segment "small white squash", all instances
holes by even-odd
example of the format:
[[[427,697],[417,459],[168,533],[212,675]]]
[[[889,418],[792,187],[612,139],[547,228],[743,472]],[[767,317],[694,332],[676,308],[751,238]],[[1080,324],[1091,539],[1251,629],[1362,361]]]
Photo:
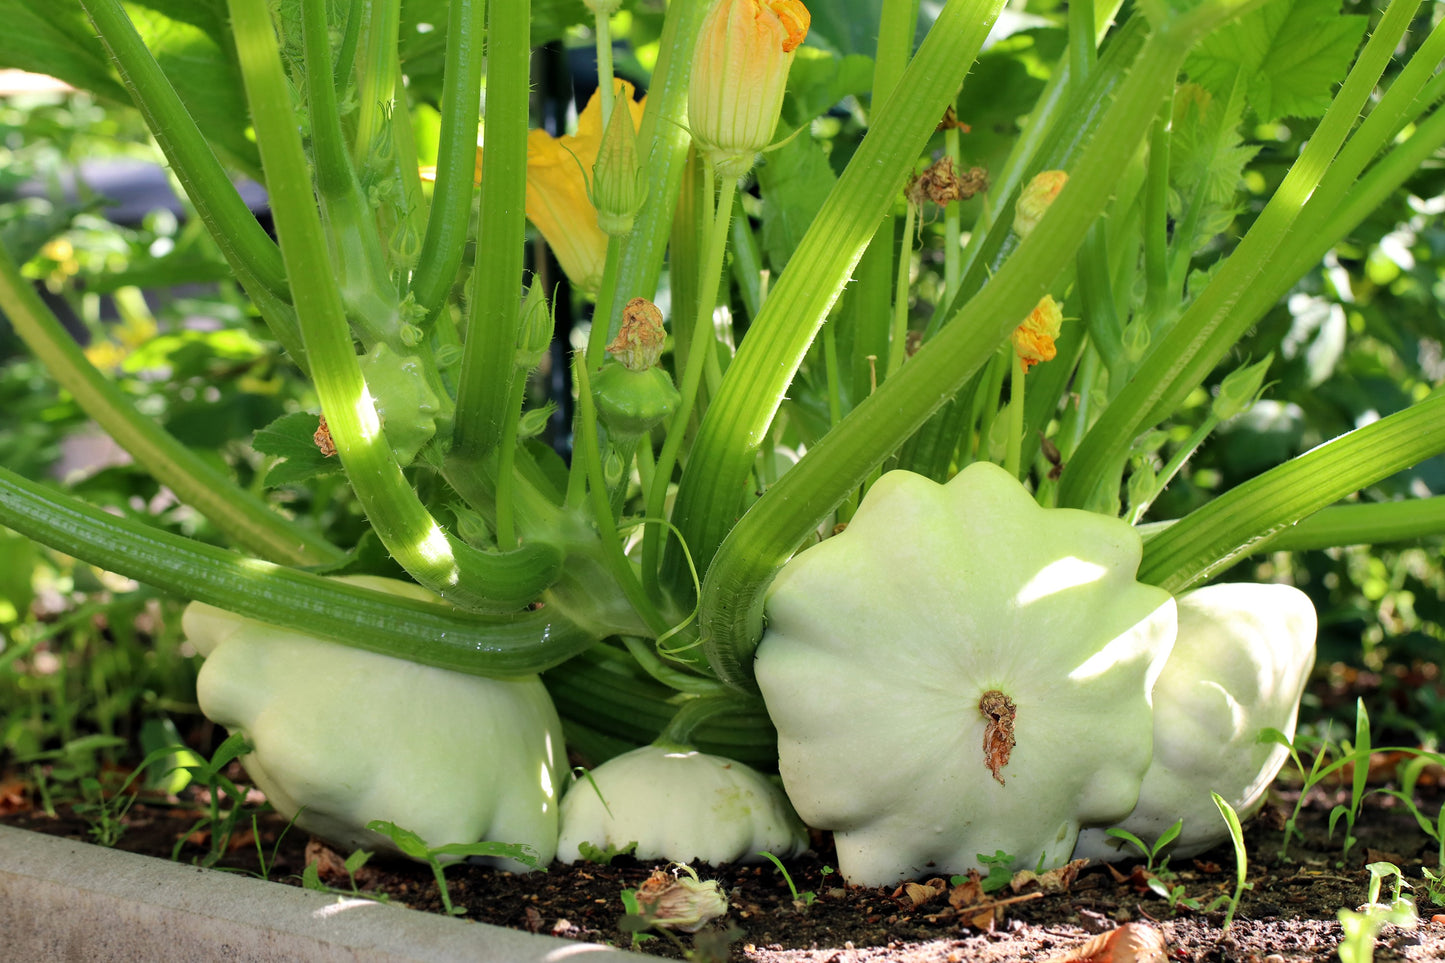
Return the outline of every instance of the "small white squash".
[[[686,747],[648,745],[607,760],[571,786],[561,803],[562,825],[557,858],[567,864],[581,859],[580,845],[586,842],[599,849],[619,848],[636,841],[635,856],[640,859],[717,864],[757,860],[763,851],[784,858],[802,853],[808,846],[808,835],[782,793],[763,774],[739,762]]]

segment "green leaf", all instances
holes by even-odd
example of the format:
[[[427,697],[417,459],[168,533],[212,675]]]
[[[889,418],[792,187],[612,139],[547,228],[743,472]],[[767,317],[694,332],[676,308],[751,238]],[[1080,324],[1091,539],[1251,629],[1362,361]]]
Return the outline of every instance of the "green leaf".
[[[1268,123],[1284,117],[1314,117],[1322,115],[1330,103],[1332,86],[1344,78],[1368,22],[1365,16],[1340,16],[1338,0],[1272,0],[1206,37],[1186,61],[1185,72],[1194,80],[1217,94],[1227,94],[1241,71],[1247,84],[1246,99],[1261,123]]]
[[[323,456],[313,439],[320,420],[316,415],[308,412],[296,412],[282,416],[254,434],[253,447],[259,452],[283,459],[271,467],[264,481],[265,487],[272,488],[335,472],[342,469],[338,458]]]
[[[872,58],[859,54],[839,56],[808,46],[798,48],[788,75],[787,93],[783,110],[784,122],[791,127],[799,127],[826,112],[846,97],[867,94],[871,88],[874,67]]]
[[[1245,167],[1258,151],[1257,147],[1243,145],[1239,130],[1243,106],[1239,98],[1231,98],[1228,91],[1218,96],[1198,84],[1181,85],[1175,99],[1170,146],[1170,180],[1178,192],[1174,215],[1191,236],[1174,238],[1174,243],[1181,252],[1194,254],[1211,238],[1225,229],[1235,214],[1235,201]]]
[[[403,854],[422,862],[431,862],[434,851],[430,850],[425,842],[419,835],[392,822],[383,820],[372,820],[366,824],[365,829],[383,835],[390,839]]]
[[[809,138],[800,135],[765,156],[766,162],[757,169],[758,183],[763,195],[761,241],[768,264],[775,276],[780,273],[832,189],[836,178],[822,149]]]
[[[127,4],[127,11],[136,27],[199,127],[215,148],[253,172],[259,170],[259,161],[254,143],[246,136],[249,116],[238,65],[227,40],[218,41],[206,28],[219,29],[212,16],[204,8],[189,12],[206,27],[171,18],[146,6]],[[171,2],[165,5],[170,9],[189,8],[197,5]]]
[[[486,841],[471,843],[453,843],[430,849],[430,855],[480,856],[510,859],[534,869],[544,869],[543,865],[534,849],[524,844],[510,844]]]
[[[128,94],[112,75],[106,55],[77,0],[61,0],[43,4],[30,0],[0,0],[0,20],[6,27],[0,34],[0,65],[48,74],[117,102],[129,103]]]

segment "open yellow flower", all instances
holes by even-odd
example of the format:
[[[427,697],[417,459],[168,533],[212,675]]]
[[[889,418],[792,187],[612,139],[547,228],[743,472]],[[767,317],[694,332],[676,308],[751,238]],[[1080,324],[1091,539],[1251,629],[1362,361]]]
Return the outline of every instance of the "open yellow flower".
[[[599,153],[603,132],[600,99],[595,92],[579,115],[576,134],[554,137],[542,130],[533,130],[528,137],[526,214],[554,252],[565,273],[577,286],[595,292],[604,270],[608,237],[598,226],[597,213],[588,194],[588,178]],[[615,109],[627,108],[631,113],[635,127],[640,122],[645,100],[633,102],[631,85],[617,79]]]
[[[598,226],[597,212],[589,196],[588,181],[600,150],[603,134],[600,98],[595,91],[579,115],[576,133],[555,137],[538,128],[528,134],[526,216],[542,234],[572,283],[595,293],[604,270],[608,237]],[[635,130],[640,121],[646,98],[633,102],[631,83],[614,79],[615,105],[625,105],[631,114]],[[477,150],[476,180],[481,183],[483,154],[481,146]],[[433,180],[435,168],[422,168],[422,179]]]

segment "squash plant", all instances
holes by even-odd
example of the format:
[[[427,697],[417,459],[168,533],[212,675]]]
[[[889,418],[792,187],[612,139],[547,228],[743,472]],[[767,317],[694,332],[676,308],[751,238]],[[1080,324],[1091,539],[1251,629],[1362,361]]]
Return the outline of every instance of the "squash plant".
[[[1047,798],[1055,824],[1037,832],[991,814],[1021,861],[1068,859],[1074,832],[1128,816],[1152,756],[1150,695],[1173,640],[1173,598],[1254,552],[1415,537],[1445,531],[1440,497],[1335,507],[1365,487],[1445,450],[1445,394],[1425,386],[1409,403],[1169,519],[1148,511],[1215,426],[1257,402],[1268,364],[1235,351],[1256,324],[1445,144],[1445,25],[1416,0],[1342,14],[1335,0],[1149,0],[1036,5],[1049,28],[980,54],[1004,14],[1003,0],[946,0],[924,31],[915,1],[672,0],[665,6],[609,0],[279,0],[0,0],[15,28],[0,37],[0,59],[137,105],[178,181],[274,340],[314,387],[316,405],[257,432],[255,449],[282,460],[272,479],[291,487],[339,470],[389,562],[286,512],[138,412],[65,335],[10,255],[0,251],[0,309],[62,388],[219,536],[205,542],[102,511],[48,484],[0,468],[0,522],[41,543],[210,607],[215,658],[253,668],[223,721],[244,727],[289,700],[283,658],[325,674],[325,646],[346,646],[437,670],[513,681],[542,672],[570,745],[596,761],[657,740],[772,769],[792,690],[760,692],[754,664],[773,578],[789,562],[885,570],[902,533],[867,521],[869,499],[900,500],[924,531],[954,523],[883,470],[901,468],[934,482],[984,475],[1002,511],[980,570],[997,599],[1098,550],[1123,593],[1098,600],[1103,647],[1141,612],[1168,611],[1109,677],[1130,691],[1116,706],[1128,763],[1089,809]],[[601,84],[572,134],[528,130],[531,48],[577,25],[595,35]],[[550,411],[526,400],[529,379],[547,352],[558,285],[591,304],[591,331],[570,360],[576,403],[567,462],[530,439]],[[1044,795],[1074,791],[1037,774],[1011,779],[1007,720],[1035,724],[1008,692],[966,698],[987,750],[966,777]],[[327,746],[366,730],[359,716],[419,698],[424,675],[366,669],[365,703],[333,701]],[[645,102],[613,80],[611,23],[625,13],[655,28]],[[1028,50],[1038,96],[1005,116],[988,82],[1011,51]],[[425,813],[393,800],[389,811],[350,813],[343,837],[379,817],[488,832],[480,816]],[[897,618],[913,603],[907,581],[826,590]],[[241,202],[230,173],[255,175],[269,191],[275,241]],[[532,772],[526,786],[437,784],[494,801],[541,790],[550,813],[558,786]],[[417,598],[326,575],[391,569],[430,593]],[[547,710],[539,708],[523,727],[537,767],[557,766]],[[568,276],[525,271],[529,219]],[[1296,157],[1254,139],[1286,119],[1309,130]],[[840,672],[868,700],[912,698],[867,676],[866,662]],[[911,562],[922,577],[961,565],[947,538]],[[853,874],[880,879],[938,855],[927,848]],[[393,712],[397,745],[446,738]],[[300,760],[319,750],[299,723],[281,724]],[[914,278],[915,245],[924,235],[943,261]],[[946,596],[919,623],[946,625],[964,603]],[[872,651],[868,658],[909,679],[904,652]],[[806,548],[858,513],[864,530]],[[827,791],[845,808],[853,788],[842,770]],[[789,600],[789,613],[827,606],[819,595]],[[1084,547],[1049,526],[1061,509]],[[546,854],[557,840],[545,825],[528,841]],[[436,152],[423,179],[417,144]]]

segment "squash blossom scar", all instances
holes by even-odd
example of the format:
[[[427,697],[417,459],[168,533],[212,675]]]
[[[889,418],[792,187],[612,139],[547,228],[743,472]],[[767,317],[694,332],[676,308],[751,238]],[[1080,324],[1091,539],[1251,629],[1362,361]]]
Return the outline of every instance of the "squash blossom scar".
[[[994,778],[1001,786],[1006,782],[1000,772],[1008,763],[1015,744],[1014,725],[1016,707],[1011,699],[998,690],[989,690],[982,695],[979,701],[979,709],[986,721],[983,740],[984,761]]]

